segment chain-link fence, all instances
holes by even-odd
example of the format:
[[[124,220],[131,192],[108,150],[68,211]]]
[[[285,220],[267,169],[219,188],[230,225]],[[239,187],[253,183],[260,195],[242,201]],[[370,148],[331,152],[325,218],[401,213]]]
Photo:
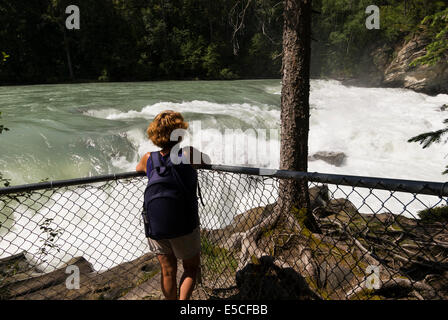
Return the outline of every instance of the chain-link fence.
[[[200,205],[201,233],[201,280],[193,293],[193,299],[448,299],[448,188],[445,184],[360,177],[216,166],[198,170],[204,206]],[[46,183],[0,189],[0,299],[163,299],[160,289],[160,269],[155,255],[149,252],[141,218],[143,194],[147,179],[139,173],[126,174]],[[306,181],[309,187],[310,211],[297,207],[285,212],[278,205],[280,181]],[[310,219],[315,221],[315,229],[309,228]],[[179,262],[178,279],[183,271]]]

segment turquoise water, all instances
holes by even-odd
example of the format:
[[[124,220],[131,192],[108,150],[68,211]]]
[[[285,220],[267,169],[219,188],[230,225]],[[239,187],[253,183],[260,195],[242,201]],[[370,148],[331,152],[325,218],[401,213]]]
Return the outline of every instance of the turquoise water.
[[[135,83],[105,83],[0,87],[0,108],[3,118],[2,123],[11,129],[0,136],[0,170],[14,185],[38,182],[43,179],[56,180],[132,171],[143,153],[157,149],[145,136],[146,127],[158,113],[167,109],[180,111],[191,124],[192,144],[211,156],[213,163],[279,168],[279,137],[270,133],[280,129],[280,80],[252,80],[248,81],[178,81]],[[448,145],[436,145],[424,151],[418,144],[406,143],[409,138],[423,132],[441,129],[448,115],[441,112],[440,107],[448,102],[448,94],[432,97],[407,90],[395,89],[347,87],[336,81],[313,80],[311,84],[310,154],[320,151],[343,152],[347,157],[342,166],[337,167],[322,161],[310,161],[309,170],[318,172],[433,181],[447,181],[441,173],[447,163]],[[40,264],[39,248],[44,235],[39,234],[39,227],[44,219],[54,219],[51,227],[65,229],[57,240],[62,252],[53,250],[44,270],[50,271],[75,256],[82,255],[94,263],[95,270],[104,270],[124,261],[132,260],[147,250],[145,238],[129,243],[130,230],[140,230],[140,206],[133,206],[123,222],[122,212],[109,205],[123,194],[134,195],[144,189],[144,179],[126,191],[120,184],[106,189],[94,186],[88,192],[74,188],[50,195],[46,198],[35,195],[38,199],[28,199],[25,206],[14,200],[0,201],[0,258],[27,250],[33,263]],[[202,188],[213,187],[213,193],[205,201],[209,206],[201,210],[201,220],[219,228],[228,224],[234,216],[258,206],[262,199],[275,199],[277,190],[271,186],[254,185],[255,181],[239,177],[238,184],[229,176],[221,176],[218,181],[210,181]],[[425,207],[440,204],[439,197],[420,196],[415,200],[414,195],[395,193],[393,198],[387,191],[357,189],[329,186],[334,198],[348,198],[363,213],[388,211],[415,217],[417,212]],[[110,231],[114,238],[112,243],[98,234],[98,225]],[[222,207],[227,217],[217,216],[208,208]],[[114,242],[121,244],[120,258],[112,256]],[[260,141],[269,143],[269,149],[258,148]],[[257,190],[257,194],[247,193],[241,194],[241,190]],[[67,199],[78,205],[66,207]],[[106,248],[102,240],[112,247]]]
[[[193,136],[192,144],[210,154],[214,163],[279,168],[279,137],[266,132],[265,140],[272,144],[268,151],[250,149],[259,142],[248,134],[246,130],[260,130],[280,130],[280,80],[246,80],[242,81],[186,81],[74,84],[0,87],[0,108],[4,124],[12,130],[0,135],[0,171],[15,184],[33,183],[44,179],[57,180],[128,171],[133,171],[139,159],[144,153],[158,149],[144,136],[147,126],[160,111],[171,109],[181,111],[194,129],[199,124],[200,130],[190,130]],[[448,118],[439,108],[448,102],[448,95],[429,96],[401,89],[365,88],[347,87],[336,81],[313,80],[311,84],[310,153],[321,151],[345,152],[347,158],[343,166],[336,167],[321,161],[309,162],[309,171],[420,180],[447,181],[441,173],[447,163],[448,145],[440,144],[424,150],[417,144],[406,143],[408,139],[418,134],[443,128],[443,119]],[[225,132],[230,129],[237,130],[230,135]]]
[[[224,110],[232,104],[243,109],[247,106],[260,106],[259,108],[278,110],[279,106],[279,96],[266,91],[266,87],[279,86],[279,80],[256,80],[254,81],[216,82],[199,81],[195,82],[169,81],[165,82],[50,85],[0,87],[0,109],[5,124],[11,130],[0,136],[0,171],[15,184],[33,183],[46,178],[53,180],[120,172],[133,169],[137,160],[140,144],[144,144],[146,140],[143,135],[147,126],[154,116],[156,112],[148,112],[139,116],[111,120],[106,117],[115,114],[123,114],[134,111],[139,112],[148,106],[153,110],[159,110],[183,107],[185,117],[188,121],[201,120],[203,127],[219,125],[223,128],[240,128],[245,129],[252,126],[265,127],[265,121],[262,116],[257,124],[255,115],[244,118],[240,112],[232,114]],[[216,115],[206,111],[216,106]]]

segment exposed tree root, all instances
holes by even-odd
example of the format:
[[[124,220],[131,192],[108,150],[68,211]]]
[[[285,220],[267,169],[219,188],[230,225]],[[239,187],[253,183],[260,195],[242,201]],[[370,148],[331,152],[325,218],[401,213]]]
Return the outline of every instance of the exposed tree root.
[[[249,230],[242,234],[238,272],[268,256],[273,256],[273,265],[283,269],[293,269],[299,277],[306,279],[305,289],[313,292],[314,298],[324,299],[332,293],[326,286],[333,286],[340,291],[336,296],[344,299],[365,298],[366,292],[367,266],[379,267],[381,288],[375,291],[375,296],[385,298],[399,297],[419,300],[441,298],[445,293],[439,295],[427,281],[434,279],[428,276],[416,280],[405,270],[412,270],[419,266],[424,269],[435,265],[435,271],[442,261],[446,260],[445,243],[427,236],[422,242],[418,233],[398,230],[390,227],[395,221],[385,225],[382,233],[369,226],[367,218],[359,219],[364,226],[355,232],[348,224],[340,220],[316,219],[324,233],[320,234],[310,232],[294,214],[280,214],[278,210],[273,210],[272,214],[268,216]],[[429,252],[438,248],[436,254]],[[381,237],[373,234],[382,234]],[[400,241],[406,242],[400,245]]]

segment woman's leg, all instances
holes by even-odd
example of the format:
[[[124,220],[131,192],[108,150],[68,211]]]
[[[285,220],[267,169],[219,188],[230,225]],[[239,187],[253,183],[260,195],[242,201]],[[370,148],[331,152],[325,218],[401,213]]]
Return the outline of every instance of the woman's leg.
[[[161,266],[161,288],[166,300],[177,300],[177,287],[176,283],[177,265],[177,260],[174,254],[158,254],[157,257]]]
[[[180,289],[180,293],[179,300],[186,300],[190,299],[192,293],[199,273],[200,263],[200,254],[198,254],[193,257],[188,259],[183,260],[183,264],[184,272],[182,276],[179,285]]]

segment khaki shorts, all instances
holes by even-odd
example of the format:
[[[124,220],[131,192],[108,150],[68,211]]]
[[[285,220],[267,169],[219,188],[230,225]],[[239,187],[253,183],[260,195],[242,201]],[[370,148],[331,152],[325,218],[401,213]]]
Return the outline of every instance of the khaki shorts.
[[[179,237],[170,239],[155,240],[147,237],[150,251],[156,254],[174,254],[177,259],[181,259],[183,260],[191,258],[200,253],[200,230],[198,226],[192,233]]]

